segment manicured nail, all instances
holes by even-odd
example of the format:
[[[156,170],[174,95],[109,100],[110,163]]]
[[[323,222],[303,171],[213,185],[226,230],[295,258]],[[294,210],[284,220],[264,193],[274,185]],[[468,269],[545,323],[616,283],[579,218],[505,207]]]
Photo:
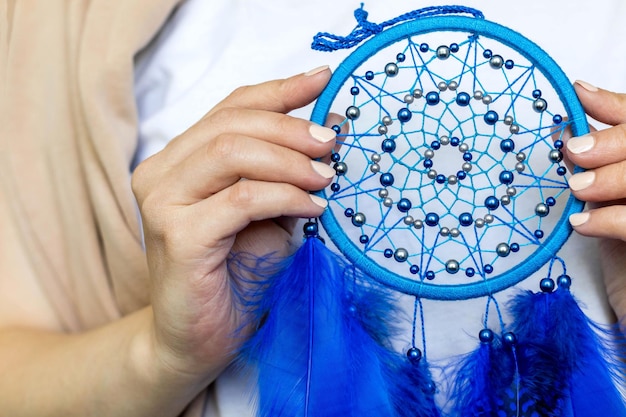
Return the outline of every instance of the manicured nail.
[[[569,220],[570,224],[574,227],[577,227],[582,225],[587,222],[590,216],[591,215],[587,212],[583,212],[579,213],[575,213],[569,216]]]
[[[309,132],[311,136],[320,142],[326,143],[336,138],[336,133],[334,130],[316,124],[312,124],[309,129]]]
[[[579,85],[586,90],[590,92],[597,92],[598,90],[598,88],[589,83],[586,82],[581,80],[576,80],[575,83]]]
[[[324,65],[310,70],[304,73],[305,76],[312,76],[319,73],[329,69],[329,67],[328,65]]]
[[[309,194],[309,196],[313,202],[314,203],[319,206],[325,208],[327,207],[328,203],[326,200],[318,196],[311,194]]]
[[[318,174],[327,179],[333,178],[336,174],[336,173],[335,169],[324,163],[316,161],[311,161],[311,164],[313,168]]]
[[[591,171],[585,171],[587,172],[582,172],[574,175],[570,178],[568,182],[570,188],[574,191],[579,191],[584,189],[590,186],[594,182],[595,178],[595,172]]]
[[[593,148],[595,144],[595,140],[593,136],[589,135],[585,135],[583,136],[570,138],[567,142],[567,147],[569,151],[575,154],[579,154],[588,151]]]

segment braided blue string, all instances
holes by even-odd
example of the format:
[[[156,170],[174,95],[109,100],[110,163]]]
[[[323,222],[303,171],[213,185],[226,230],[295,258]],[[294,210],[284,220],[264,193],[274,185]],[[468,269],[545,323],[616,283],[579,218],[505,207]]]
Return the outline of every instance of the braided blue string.
[[[320,32],[315,36],[311,47],[315,50],[326,52],[331,52],[340,49],[349,49],[357,45],[367,39],[381,32],[386,28],[402,22],[428,17],[450,14],[469,14],[478,19],[484,19],[483,13],[479,10],[464,6],[451,5],[449,6],[432,6],[419,9],[403,14],[393,19],[378,24],[367,21],[368,12],[364,10],[364,4],[361,2],[361,8],[355,10],[354,15],[357,22],[357,26],[349,35],[344,37],[326,32]]]

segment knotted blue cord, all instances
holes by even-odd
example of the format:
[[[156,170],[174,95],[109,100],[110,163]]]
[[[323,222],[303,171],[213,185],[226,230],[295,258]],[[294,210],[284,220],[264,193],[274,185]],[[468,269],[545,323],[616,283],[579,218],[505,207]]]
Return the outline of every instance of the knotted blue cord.
[[[484,19],[483,13],[479,10],[464,6],[451,5],[449,6],[432,6],[419,9],[403,14],[393,19],[378,24],[367,21],[368,12],[364,10],[364,4],[361,2],[361,8],[355,10],[354,15],[357,22],[357,26],[349,35],[344,37],[326,32],[320,32],[315,36],[311,47],[315,50],[327,52],[331,52],[340,49],[349,49],[357,45],[367,39],[381,32],[386,28],[402,22],[428,17],[450,14],[469,14],[478,19]]]

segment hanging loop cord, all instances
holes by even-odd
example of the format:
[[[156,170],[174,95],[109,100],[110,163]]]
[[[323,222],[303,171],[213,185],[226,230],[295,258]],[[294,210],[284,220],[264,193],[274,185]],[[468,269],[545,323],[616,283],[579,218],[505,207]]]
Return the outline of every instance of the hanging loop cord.
[[[357,22],[357,26],[349,35],[344,37],[325,32],[321,32],[314,36],[313,42],[311,46],[314,50],[329,52],[341,49],[348,49],[381,32],[386,28],[397,24],[401,22],[440,15],[453,14],[469,14],[478,19],[484,19],[483,13],[476,9],[463,6],[433,6],[420,9],[409,12],[387,21],[378,24],[367,21],[368,12],[364,10],[364,4],[361,2],[361,8],[355,10],[354,15]]]

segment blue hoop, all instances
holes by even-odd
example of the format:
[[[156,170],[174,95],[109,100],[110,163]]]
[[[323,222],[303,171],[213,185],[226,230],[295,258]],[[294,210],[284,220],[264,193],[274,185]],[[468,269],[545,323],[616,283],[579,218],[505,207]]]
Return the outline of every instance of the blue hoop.
[[[570,82],[561,69],[540,47],[515,31],[489,21],[462,16],[438,16],[424,18],[400,24],[384,31],[362,45],[346,58],[334,73],[326,88],[317,101],[311,117],[312,122],[324,124],[332,103],[345,82],[358,67],[381,49],[411,36],[439,31],[458,32],[467,32],[496,40],[521,54],[540,70],[554,88],[562,102],[571,123],[573,134],[579,136],[589,132],[586,117]],[[569,236],[572,230],[568,220],[570,214],[581,211],[584,203],[570,195],[560,218],[552,231],[534,253],[514,267],[501,274],[479,282],[455,285],[437,285],[422,281],[412,280],[384,268],[365,255],[346,235],[332,211],[328,210],[321,216],[320,220],[335,245],[352,263],[381,283],[395,290],[422,298],[440,300],[459,300],[481,297],[496,293],[512,286],[528,277],[553,258]],[[318,194],[327,199],[326,191],[322,190]]]

